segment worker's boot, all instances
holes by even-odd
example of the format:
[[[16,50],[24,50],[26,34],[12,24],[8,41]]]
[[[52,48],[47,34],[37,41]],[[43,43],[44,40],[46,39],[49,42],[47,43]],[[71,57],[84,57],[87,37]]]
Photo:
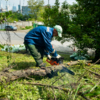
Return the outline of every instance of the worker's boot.
[[[41,68],[42,68],[46,67],[46,63],[43,63],[38,66]]]
[[[40,63],[42,64],[37,65],[39,64],[36,64],[36,68],[37,67],[43,68],[46,67],[46,63]]]

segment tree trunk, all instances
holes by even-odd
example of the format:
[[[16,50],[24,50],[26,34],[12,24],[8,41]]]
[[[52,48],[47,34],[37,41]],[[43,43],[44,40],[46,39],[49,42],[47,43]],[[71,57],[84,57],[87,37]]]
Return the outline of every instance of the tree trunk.
[[[4,81],[8,82],[13,81],[19,78],[27,78],[29,76],[33,76],[31,75],[38,76],[46,76],[51,77],[55,75],[55,73],[56,75],[58,71],[65,72],[70,73],[68,74],[74,75],[74,72],[73,72],[66,67],[73,65],[80,63],[78,62],[80,61],[75,61],[67,63],[67,65],[62,64],[58,65],[51,66],[44,68],[36,68],[38,69],[34,68],[36,69],[31,68],[22,70],[12,71],[14,72],[9,72],[9,68],[8,70],[7,68],[1,72],[0,73],[0,83]],[[90,61],[86,61],[86,63],[88,62],[92,62]]]

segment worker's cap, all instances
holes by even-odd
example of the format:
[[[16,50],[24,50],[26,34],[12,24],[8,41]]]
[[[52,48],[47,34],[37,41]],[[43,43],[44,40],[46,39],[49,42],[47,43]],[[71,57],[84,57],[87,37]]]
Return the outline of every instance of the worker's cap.
[[[62,37],[62,32],[63,30],[61,26],[59,25],[55,25],[54,28],[55,29],[57,30],[59,38],[60,37]]]

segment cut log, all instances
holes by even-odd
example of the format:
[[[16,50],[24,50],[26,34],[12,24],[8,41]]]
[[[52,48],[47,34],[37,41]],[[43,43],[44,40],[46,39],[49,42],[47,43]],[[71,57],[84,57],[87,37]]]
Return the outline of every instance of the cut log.
[[[71,61],[67,63],[69,66],[75,65],[78,64],[83,61],[83,64],[84,62],[87,66],[89,62],[90,63],[93,61],[91,60],[86,60],[88,61],[83,60],[79,60],[77,61]]]
[[[31,68],[23,70],[20,70],[11,72],[7,71],[9,72],[0,72],[0,82],[4,81],[5,80],[7,82],[15,80],[19,78],[21,78],[34,75],[35,76],[40,76],[53,75],[51,74],[56,73],[61,70],[62,70],[64,66],[62,65],[58,65],[56,66],[52,66],[44,68],[40,68],[36,69]]]
[[[59,64],[61,65],[50,66],[45,68],[40,68],[36,69],[35,67],[35,69],[31,68],[23,70],[19,70],[11,72],[7,71],[3,70],[5,71],[0,72],[0,82],[6,81],[7,82],[13,81],[19,78],[25,78],[25,77],[34,75],[35,76],[46,76],[46,75],[50,77],[52,77],[52,75],[53,75],[59,71],[64,70],[62,69],[66,70],[67,66],[63,64]],[[70,65],[73,65],[77,63],[78,65],[79,61],[73,61],[75,62],[70,62]],[[70,74],[70,71],[72,75],[74,75],[73,72],[72,72],[69,70],[66,71],[67,73],[69,71]]]

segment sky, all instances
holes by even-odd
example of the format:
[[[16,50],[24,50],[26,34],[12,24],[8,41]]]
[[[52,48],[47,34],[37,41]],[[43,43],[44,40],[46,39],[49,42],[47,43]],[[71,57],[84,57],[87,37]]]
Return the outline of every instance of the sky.
[[[29,0],[0,0],[0,8],[3,7],[1,8],[5,9],[7,4],[10,10],[11,10],[13,6],[17,6],[16,7],[18,10],[18,6],[21,2],[21,6],[24,6],[22,5],[27,6],[27,1]],[[50,6],[51,5],[54,5],[55,1],[56,0],[49,0],[44,0],[44,5],[47,5],[48,3],[48,1],[49,1]],[[73,4],[73,2],[76,3],[76,0],[66,0],[68,3],[69,4]],[[66,1],[64,0],[59,0],[61,6],[62,2]]]

